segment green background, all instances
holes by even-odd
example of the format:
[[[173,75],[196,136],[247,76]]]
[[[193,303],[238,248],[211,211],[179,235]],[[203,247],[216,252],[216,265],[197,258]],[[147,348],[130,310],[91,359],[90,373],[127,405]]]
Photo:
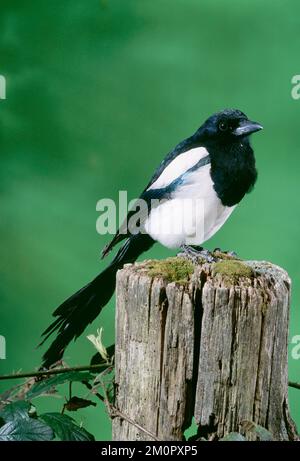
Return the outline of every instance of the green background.
[[[208,115],[225,107],[237,107],[264,125],[264,131],[253,137],[260,178],[252,194],[246,197],[227,223],[207,245],[212,248],[234,249],[242,258],[268,260],[285,267],[293,281],[290,338],[299,333],[300,270],[299,265],[299,153],[300,139],[299,124],[300,102],[291,98],[291,77],[300,73],[299,49],[300,1],[253,0],[242,2],[238,0],[65,0],[0,0],[0,73],[7,78],[7,99],[0,101],[0,277],[0,332],[7,340],[7,360],[0,360],[0,373],[32,369],[40,363],[41,350],[35,350],[41,331],[49,324],[50,314],[57,305],[101,270],[106,263],[99,260],[100,251],[109,237],[96,234],[96,201],[105,197],[117,199],[119,190],[127,189],[130,199],[137,196],[164,155],[180,140],[195,131]],[[82,410],[76,417],[99,439],[110,439],[110,424],[103,408]],[[83,335],[65,354],[69,365],[86,364],[95,350]],[[104,342],[108,345],[114,341],[114,313],[112,300],[101,316],[85,333],[95,333],[97,327],[104,326]],[[299,390],[289,390],[292,414],[300,427]],[[300,379],[299,362],[289,355],[289,375],[292,380]],[[173,253],[157,245],[148,255],[161,258]],[[62,400],[52,399],[51,409],[61,409]],[[39,407],[49,410],[50,402],[43,398]]]

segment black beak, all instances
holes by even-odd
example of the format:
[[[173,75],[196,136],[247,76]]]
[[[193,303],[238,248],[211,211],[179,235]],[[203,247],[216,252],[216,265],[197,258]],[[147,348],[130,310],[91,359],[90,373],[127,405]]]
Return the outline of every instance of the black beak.
[[[247,136],[255,132],[259,131],[264,128],[263,127],[261,124],[248,120],[244,120],[240,122],[239,126],[235,129],[233,133],[237,136]]]

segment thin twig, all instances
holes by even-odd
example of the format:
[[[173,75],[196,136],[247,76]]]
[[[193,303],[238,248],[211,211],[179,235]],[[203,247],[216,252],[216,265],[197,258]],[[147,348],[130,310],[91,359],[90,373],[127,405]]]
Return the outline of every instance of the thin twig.
[[[289,381],[288,384],[289,387],[294,387],[292,388],[300,389],[300,383],[294,382]]]
[[[75,367],[52,369],[52,370],[32,372],[22,373],[7,375],[0,375],[0,381],[3,380],[10,380],[23,378],[34,377],[39,377],[48,376],[65,373],[67,372],[80,371],[90,371],[95,370],[95,371],[102,367],[106,367],[109,365],[105,364],[97,364],[97,365],[75,366]]]
[[[102,372],[97,378],[98,381],[99,379],[99,382],[103,390],[104,394],[104,403],[105,403],[108,410],[110,416],[111,416],[110,412],[111,408],[111,404],[110,404],[108,395],[106,387],[104,382],[102,378],[107,374],[112,371],[112,367],[110,367]]]
[[[105,401],[104,397],[98,392],[95,392],[94,394],[93,389],[94,389],[92,385],[87,381],[82,381],[82,384],[86,386],[91,392],[94,395],[98,398],[103,402]]]
[[[105,402],[110,417],[113,418],[117,416],[125,420],[132,425],[142,432],[149,436],[154,440],[156,441],[160,441],[160,439],[155,435],[134,421],[129,417],[121,412],[114,406],[109,402],[109,399],[105,384],[102,379],[105,374],[112,370],[108,369],[101,373],[101,378],[99,378],[99,381],[102,387],[104,394],[104,404]]]
[[[72,381],[69,381],[69,400],[71,400],[72,396]]]
[[[134,426],[142,432],[143,432],[152,438],[156,441],[162,441],[158,437],[143,427],[141,426],[126,415],[121,412],[116,408],[110,404],[110,409],[111,417],[117,416],[125,420]]]

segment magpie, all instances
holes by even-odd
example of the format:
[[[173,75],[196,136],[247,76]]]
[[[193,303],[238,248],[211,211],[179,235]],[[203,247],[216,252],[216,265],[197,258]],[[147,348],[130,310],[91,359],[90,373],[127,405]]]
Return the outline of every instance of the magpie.
[[[260,124],[252,121],[240,110],[226,109],[211,115],[195,133],[178,144],[162,161],[140,196],[147,204],[146,211],[139,216],[139,230],[131,233],[123,224],[116,233],[112,240],[103,250],[102,257],[106,256],[116,244],[124,241],[110,264],[94,279],[62,303],[53,313],[56,320],[44,331],[42,345],[54,332],[57,336],[43,356],[43,367],[48,368],[61,359],[68,344],[80,336],[87,326],[97,317],[114,293],[116,272],[126,263],[132,263],[144,252],[151,248],[156,241],[168,248],[182,248],[186,251],[199,251],[205,257],[205,251],[195,249],[215,234],[225,222],[242,199],[253,187],[257,178],[254,153],[250,144],[249,135],[262,129]],[[200,204],[201,213],[183,213],[187,199]],[[131,210],[128,214],[127,221],[135,213]],[[175,227],[181,230],[174,233]]]

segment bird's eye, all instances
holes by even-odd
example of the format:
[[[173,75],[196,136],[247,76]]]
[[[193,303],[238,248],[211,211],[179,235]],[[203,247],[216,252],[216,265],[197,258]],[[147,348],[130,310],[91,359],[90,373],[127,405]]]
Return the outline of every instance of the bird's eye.
[[[224,121],[223,121],[219,123],[219,127],[220,131],[227,131],[228,127],[228,124]]]

